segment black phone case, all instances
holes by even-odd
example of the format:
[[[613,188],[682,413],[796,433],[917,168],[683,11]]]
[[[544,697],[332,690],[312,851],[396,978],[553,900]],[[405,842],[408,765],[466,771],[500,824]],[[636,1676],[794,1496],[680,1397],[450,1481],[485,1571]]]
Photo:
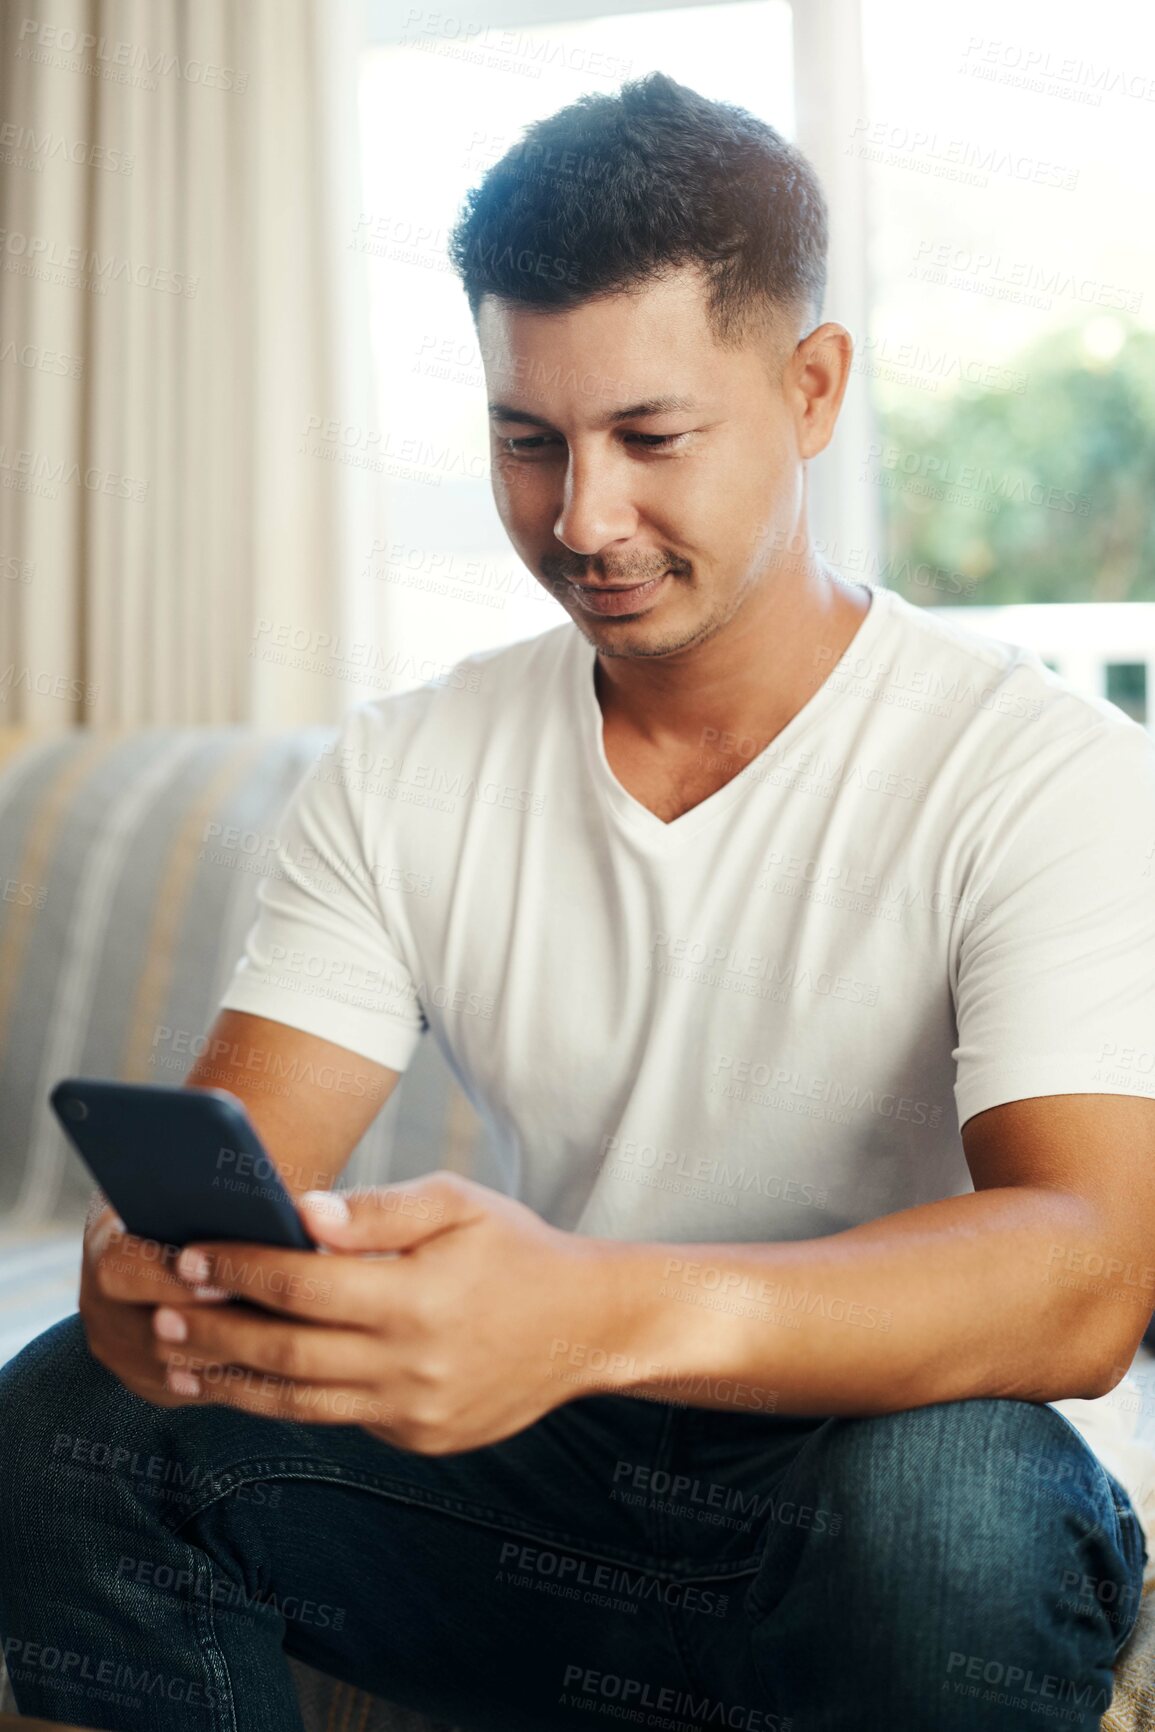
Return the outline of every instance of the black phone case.
[[[238,1241],[304,1250],[316,1249],[278,1172],[238,1098],[225,1090],[124,1083],[111,1080],[74,1077],[60,1080],[50,1092],[50,1105],[87,1167],[132,1234],[177,1246],[196,1241]]]

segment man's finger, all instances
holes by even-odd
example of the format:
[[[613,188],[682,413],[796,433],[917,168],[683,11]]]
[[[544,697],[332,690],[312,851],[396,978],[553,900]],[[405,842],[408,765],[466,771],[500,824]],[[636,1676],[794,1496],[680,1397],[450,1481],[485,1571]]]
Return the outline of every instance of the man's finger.
[[[388,1426],[396,1420],[393,1405],[363,1387],[311,1384],[257,1371],[243,1365],[205,1362],[201,1356],[195,1356],[196,1370],[192,1369],[193,1361],[177,1368],[196,1380],[196,1392],[168,1390],[178,1403],[223,1404],[266,1417],[294,1420],[310,1424],[377,1425]]]
[[[180,1248],[115,1231],[95,1257],[94,1270],[99,1291],[105,1298],[132,1303],[160,1303],[178,1296],[183,1302],[191,1292],[199,1291],[203,1302],[217,1302],[229,1296],[225,1287],[212,1292],[211,1285],[199,1284],[197,1289],[191,1288],[176,1275],[175,1262]]]
[[[373,1338],[363,1331],[339,1327],[325,1328],[299,1324],[242,1307],[194,1312],[164,1305],[151,1315],[155,1350],[168,1364],[198,1369],[194,1361],[241,1365],[255,1372],[313,1384],[372,1385],[376,1382],[377,1358]]]
[[[359,1188],[345,1192],[306,1191],[298,1202],[305,1222],[316,1238],[344,1251],[403,1251],[474,1218],[480,1211],[480,1201],[471,1182],[449,1172],[439,1172],[391,1185]]]

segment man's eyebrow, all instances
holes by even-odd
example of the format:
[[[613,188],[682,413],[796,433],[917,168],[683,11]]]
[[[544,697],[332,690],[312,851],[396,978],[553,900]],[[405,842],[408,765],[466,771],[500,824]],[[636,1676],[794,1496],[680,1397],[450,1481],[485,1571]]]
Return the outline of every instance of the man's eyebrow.
[[[652,417],[675,411],[695,411],[698,406],[692,398],[675,393],[651,398],[608,412],[602,424],[608,426],[627,420]],[[489,402],[489,415],[492,420],[518,422],[554,430],[546,419],[516,406],[501,402]]]

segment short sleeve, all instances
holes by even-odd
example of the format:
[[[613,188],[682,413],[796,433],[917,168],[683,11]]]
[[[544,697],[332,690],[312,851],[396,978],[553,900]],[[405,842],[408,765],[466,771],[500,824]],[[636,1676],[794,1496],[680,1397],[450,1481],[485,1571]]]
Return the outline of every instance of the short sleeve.
[[[1155,742],[1143,727],[1119,717],[1054,750],[1048,769],[1011,790],[1002,804],[1005,828],[960,943],[955,994],[957,1033],[955,1094],[960,1127],[976,1113],[1009,1100],[1077,1093],[1155,1095]]]
[[[299,781],[276,825],[271,871],[257,885],[257,915],[246,937],[242,955],[220,1001],[220,1008],[244,1011],[292,1025],[397,1071],[404,1071],[427,1024],[410,973],[388,931],[365,844],[358,778],[336,767],[357,760],[369,721],[368,708],[362,704],[349,712],[337,736]]]

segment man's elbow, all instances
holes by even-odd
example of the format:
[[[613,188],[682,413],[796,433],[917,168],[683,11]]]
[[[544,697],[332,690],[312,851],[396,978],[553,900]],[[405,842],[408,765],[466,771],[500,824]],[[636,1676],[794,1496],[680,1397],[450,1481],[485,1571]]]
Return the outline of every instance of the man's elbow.
[[[1083,1386],[1069,1389],[1065,1394],[1087,1399],[1096,1399],[1108,1394],[1117,1387],[1131,1367],[1149,1319],[1145,1316],[1137,1320],[1125,1321],[1119,1317],[1117,1304],[1112,1312],[1105,1314],[1101,1308],[1087,1320],[1084,1351],[1069,1353],[1067,1363],[1070,1381]]]

